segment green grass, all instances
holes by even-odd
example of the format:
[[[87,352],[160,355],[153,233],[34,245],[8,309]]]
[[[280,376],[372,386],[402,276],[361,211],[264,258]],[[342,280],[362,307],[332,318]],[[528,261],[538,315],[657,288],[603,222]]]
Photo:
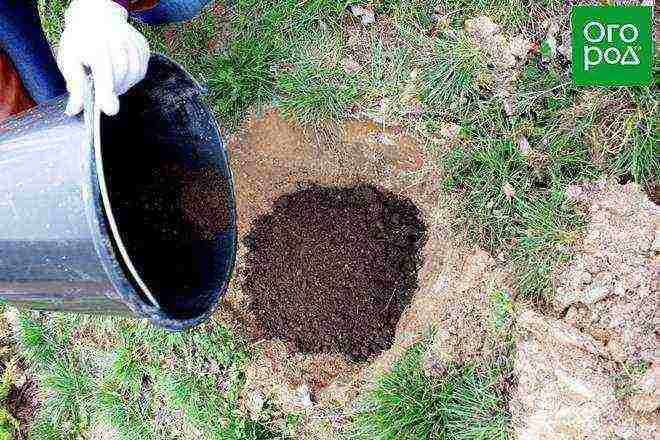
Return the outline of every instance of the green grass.
[[[358,93],[355,76],[346,72],[341,61],[343,57],[343,47],[330,34],[326,33],[309,38],[293,54],[293,64],[279,75],[277,85],[279,96],[278,105],[286,115],[293,117],[304,124],[315,124],[341,120],[344,116],[348,107],[357,101]]]
[[[43,30],[49,42],[54,45],[59,41],[59,37],[63,29],[64,19],[64,12],[69,3],[69,0],[38,0],[37,4],[39,9]]]
[[[229,53],[221,55],[211,61],[207,78],[207,84],[210,91],[210,99],[216,111],[223,120],[233,123],[239,122],[245,111],[252,105],[262,106],[270,101],[273,91],[275,79],[271,67],[275,60],[275,50],[265,42],[257,38],[233,41]]]
[[[20,430],[20,426],[18,421],[9,411],[6,407],[7,400],[13,383],[14,365],[10,361],[6,366],[0,378],[0,440],[13,440],[18,437]]]
[[[438,165],[443,177],[439,184],[456,199],[454,231],[512,266],[515,277],[511,292],[491,291],[496,308],[493,325],[498,329],[510,322],[515,294],[543,302],[553,295],[552,274],[557,266],[571,258],[571,247],[579,238],[585,222],[583,209],[565,195],[567,186],[606,177],[637,182],[648,190],[660,177],[657,92],[650,88],[578,88],[571,86],[567,64],[558,58],[545,60],[535,52],[511,76],[515,114],[505,114],[503,97],[494,94],[494,70],[486,52],[462,32],[465,20],[484,14],[492,18],[508,37],[521,33],[540,43],[546,38],[542,20],[549,17],[566,28],[568,17],[566,6],[556,0],[451,0],[440,2],[429,0],[235,0],[225,13],[211,6],[189,23],[154,28],[132,21],[149,39],[152,49],[172,56],[199,80],[220,122],[231,132],[251,110],[273,105],[300,124],[316,127],[364,114],[383,125],[402,127],[434,149],[440,128],[448,122],[460,126],[459,140],[442,150]],[[30,424],[31,438],[41,440],[80,438],[99,426],[115,431],[120,439],[162,439],[185,438],[250,440],[293,437],[293,427],[275,423],[270,414],[256,422],[245,413],[239,398],[251,350],[221,325],[213,322],[187,333],[167,333],[143,322],[52,314],[21,314],[18,351],[36,378],[43,404]],[[367,407],[355,417],[350,434],[355,438],[398,439],[507,439],[506,398],[495,380],[506,372],[486,371],[470,366],[454,366],[448,376],[433,379],[425,377],[419,365],[423,347],[417,346],[365,397]],[[66,0],[38,0],[46,36],[55,46],[61,32]],[[366,27],[346,8],[352,4],[373,5],[378,23]],[[0,404],[0,440],[12,439],[17,426]],[[636,370],[627,366],[619,388],[624,390]],[[346,70],[346,60],[353,60],[358,67]],[[522,139],[528,142],[527,152],[519,147]]]
[[[611,375],[610,379],[614,385],[615,390],[615,394],[618,399],[624,399],[628,397],[634,392],[639,391],[633,382],[646,372],[650,367],[650,363],[645,361],[635,361],[627,360],[622,366],[621,370]]]
[[[568,184],[597,176],[580,148],[565,143],[562,138],[554,140],[547,149],[549,165],[537,170],[519,150],[518,146],[509,141],[490,141],[482,145],[456,149],[447,157],[445,165],[447,176],[444,183],[449,191],[456,192],[459,198],[459,205],[456,210],[456,227],[495,256],[502,251],[516,266],[520,292],[525,296],[537,299],[548,299],[552,293],[551,273],[555,265],[569,257],[569,247],[575,240],[584,223],[583,215],[573,202],[566,198],[565,189]],[[507,194],[508,187],[513,193]]]
[[[516,82],[516,114],[509,116],[504,115],[501,101],[496,97],[483,97],[461,105],[463,114],[452,116],[462,128],[463,142],[443,156],[444,187],[456,195],[458,201],[456,231],[495,255],[502,255],[514,268],[517,290],[522,296],[539,301],[549,300],[553,293],[552,274],[557,265],[571,259],[571,245],[577,241],[585,223],[583,210],[565,195],[568,186],[608,177],[618,177],[624,182],[633,180],[645,188],[650,188],[660,175],[658,160],[659,149],[655,136],[657,113],[657,101],[654,92],[647,88],[620,89],[615,96],[603,89],[578,89],[570,85],[568,73],[556,60],[544,65],[537,54],[529,58]],[[507,196],[505,189],[512,190],[513,196]],[[521,149],[521,139],[529,146]],[[450,108],[444,114],[455,114]]]
[[[478,82],[480,75],[486,73],[486,58],[481,49],[463,35],[453,40],[443,38],[434,43],[435,57],[431,58],[432,62],[426,67],[424,75],[426,86],[423,92],[423,101],[428,107],[452,106],[456,108],[465,104],[470,100],[476,99],[479,95],[479,86]]]
[[[181,433],[200,433],[201,439],[230,439],[243,440],[279,438],[287,437],[278,426],[270,426],[268,420],[255,422],[240,408],[239,393],[244,379],[242,371],[250,353],[220,324],[208,323],[193,331],[174,333],[159,329],[143,321],[104,319],[58,314],[39,315],[21,313],[19,347],[39,385],[43,400],[30,427],[30,437],[36,440],[79,439],[96,426],[103,426],[113,430],[123,440],[178,438]]]
[[[498,379],[502,374],[502,370],[483,371],[471,366],[453,366],[447,375],[439,378],[427,377],[421,367],[425,344],[417,344],[409,349],[403,358],[393,367],[392,371],[381,378],[374,389],[368,392],[363,401],[364,410],[355,414],[345,436],[350,439],[397,440],[504,440],[509,438],[507,399],[498,385]]]

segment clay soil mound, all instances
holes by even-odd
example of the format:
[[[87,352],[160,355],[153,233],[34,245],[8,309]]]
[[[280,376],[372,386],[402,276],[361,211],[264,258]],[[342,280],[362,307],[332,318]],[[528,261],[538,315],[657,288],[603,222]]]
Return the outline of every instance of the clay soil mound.
[[[417,271],[421,264],[421,250],[425,242],[426,228],[417,207],[410,201],[365,185],[344,188],[311,186],[281,197],[275,202],[273,212],[258,218],[244,241],[249,251],[247,259],[247,274],[243,288],[248,295],[255,314],[263,326],[267,337],[291,340],[301,352],[343,352],[361,361],[391,346],[397,323],[409,299],[417,287]]]

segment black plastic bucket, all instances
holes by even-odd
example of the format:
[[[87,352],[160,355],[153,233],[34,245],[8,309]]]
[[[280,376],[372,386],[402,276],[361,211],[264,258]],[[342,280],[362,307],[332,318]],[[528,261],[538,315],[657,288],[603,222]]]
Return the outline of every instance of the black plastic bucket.
[[[227,154],[213,116],[197,84],[182,67],[160,54],[151,57],[146,78],[120,98],[120,113],[112,118],[98,114],[88,93],[83,116],[69,117],[63,113],[66,96],[41,105],[0,125],[0,297],[16,306],[39,310],[128,315],[150,318],[155,324],[177,331],[207,320],[225,292],[233,269],[236,251],[236,220],[234,188]]]

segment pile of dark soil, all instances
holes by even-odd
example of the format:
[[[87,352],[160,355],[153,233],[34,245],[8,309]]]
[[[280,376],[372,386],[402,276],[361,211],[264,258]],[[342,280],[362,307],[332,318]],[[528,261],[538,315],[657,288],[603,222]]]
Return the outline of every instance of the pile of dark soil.
[[[264,327],[267,336],[291,340],[301,352],[343,352],[361,361],[390,347],[393,340],[397,323],[409,299],[417,286],[417,271],[421,264],[421,250],[425,242],[426,229],[419,210],[411,201],[366,185],[347,188],[312,186],[284,196],[276,201],[273,212],[256,220],[245,241],[250,251],[247,262],[247,274],[243,288],[250,299],[253,310]]]

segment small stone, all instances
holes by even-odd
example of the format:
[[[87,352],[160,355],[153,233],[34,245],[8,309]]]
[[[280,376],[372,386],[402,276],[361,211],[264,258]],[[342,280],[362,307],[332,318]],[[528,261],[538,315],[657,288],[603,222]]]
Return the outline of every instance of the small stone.
[[[541,315],[531,310],[524,310],[518,317],[517,323],[519,327],[528,331],[534,335],[540,341],[547,341],[552,344],[558,344],[569,347],[575,347],[596,355],[605,356],[607,353],[603,344],[595,339],[591,336],[583,333],[567,324],[561,321],[545,318]]]
[[[513,187],[510,183],[506,182],[503,186],[502,191],[506,198],[510,199],[515,195],[515,191]]]
[[[587,285],[591,283],[593,278],[591,274],[587,271],[584,271],[580,273],[579,278],[580,282],[583,284]]]
[[[583,302],[586,304],[591,305],[607,297],[612,292],[609,286],[597,283],[595,283],[584,292],[583,298]]]
[[[512,55],[520,59],[526,58],[532,46],[529,40],[523,36],[519,35],[512,38],[508,45],[509,50]]]
[[[350,7],[350,8],[353,15],[360,18],[363,25],[371,24],[375,22],[375,15],[373,9],[370,7],[363,7],[358,5],[354,5]]]
[[[298,404],[304,408],[307,408],[313,406],[312,396],[308,386],[306,385],[301,385],[296,389],[295,394]]]
[[[626,289],[621,285],[619,284],[615,286],[613,292],[615,296],[622,297],[625,295]]]
[[[583,193],[582,187],[578,185],[572,184],[567,186],[566,190],[566,194],[567,198],[575,200],[578,200]]]
[[[564,391],[569,393],[571,398],[578,401],[589,400],[594,400],[595,395],[592,389],[586,384],[575,377],[565,370],[560,368],[555,368],[554,371],[557,381],[564,390]]]
[[[344,65],[345,70],[350,73],[356,72],[360,69],[360,65],[355,61],[351,58],[349,58],[345,60]]]
[[[482,15],[465,21],[465,27],[464,25],[465,32],[472,35],[485,37],[493,35],[499,32],[500,30],[499,26],[492,21],[488,16],[484,16]]]
[[[249,396],[247,403],[247,408],[249,412],[252,419],[257,420],[263,409],[265,403],[265,399],[262,393],[258,390],[252,392]]]
[[[25,373],[21,372],[16,372],[15,376],[12,377],[12,380],[13,386],[19,389],[21,388],[26,384],[27,380],[27,376]]]
[[[374,11],[370,11],[361,16],[361,21],[363,25],[367,25],[375,23],[375,14],[372,12]]]
[[[506,96],[504,97],[503,98],[503,105],[505,113],[508,116],[512,116],[516,114],[517,112],[517,107],[515,99],[513,96]]]
[[[522,156],[528,156],[529,154],[529,148],[530,148],[528,139],[524,136],[519,136],[518,139],[517,144],[518,142],[518,148]]]

